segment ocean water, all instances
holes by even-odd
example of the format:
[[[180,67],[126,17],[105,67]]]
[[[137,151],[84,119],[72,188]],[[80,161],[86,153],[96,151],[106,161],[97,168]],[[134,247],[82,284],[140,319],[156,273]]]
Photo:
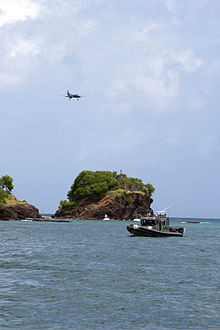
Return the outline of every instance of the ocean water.
[[[185,225],[187,229],[184,238],[160,238],[132,237],[126,229],[127,225],[133,222],[74,220],[69,223],[57,223],[22,221],[0,222],[0,329],[195,329],[220,328],[220,220],[208,219],[196,219],[202,223],[181,223],[192,219],[181,219],[173,218],[170,225]]]

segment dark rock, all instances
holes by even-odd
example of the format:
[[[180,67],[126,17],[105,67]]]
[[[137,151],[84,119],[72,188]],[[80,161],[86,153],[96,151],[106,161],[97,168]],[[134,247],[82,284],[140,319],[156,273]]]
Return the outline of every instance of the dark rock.
[[[0,208],[0,220],[20,220],[28,218],[40,218],[39,210],[35,207],[27,203],[17,203],[13,205],[1,205]]]

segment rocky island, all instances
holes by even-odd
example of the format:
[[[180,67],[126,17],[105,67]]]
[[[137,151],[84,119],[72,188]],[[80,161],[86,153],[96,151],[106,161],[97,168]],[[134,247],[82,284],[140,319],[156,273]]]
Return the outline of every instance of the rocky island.
[[[21,201],[17,200],[15,196],[10,192],[14,189],[13,180],[10,176],[6,175],[0,178],[0,220],[20,220],[28,218],[40,218],[39,210],[34,206],[30,204],[25,201]]]
[[[76,178],[67,195],[68,201],[66,200],[61,201],[59,207],[54,216],[55,218],[93,219],[103,219],[106,213],[110,219],[125,220],[129,220],[142,217],[154,213],[150,206],[153,201],[151,196],[155,189],[150,183],[144,184],[141,179],[127,177],[125,174],[107,171],[82,171]]]

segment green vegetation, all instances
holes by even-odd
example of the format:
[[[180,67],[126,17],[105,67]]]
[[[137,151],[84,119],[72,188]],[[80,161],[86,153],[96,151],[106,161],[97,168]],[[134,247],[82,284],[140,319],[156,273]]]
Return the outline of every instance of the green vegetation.
[[[72,185],[70,190],[67,195],[69,201],[73,207],[79,205],[81,202],[86,201],[95,202],[101,199],[109,191],[118,189],[120,185],[118,181],[112,172],[104,171],[98,171],[94,172],[90,171],[82,171],[77,177]]]
[[[11,191],[12,191],[14,187],[13,183],[13,179],[8,175],[7,175],[0,177],[0,205],[3,204],[5,204],[7,201],[7,199],[10,199]]]
[[[131,197],[127,196],[127,191],[141,191],[146,194],[150,197],[155,189],[150,183],[144,184],[141,179],[128,177],[124,174],[118,174],[117,172],[103,171],[95,171],[95,172],[86,170],[88,171],[82,171],[76,178],[69,191],[67,195],[68,201],[64,200],[60,202],[59,209],[71,209],[76,207],[80,204],[86,203],[85,204],[97,202],[105,196],[107,192],[112,191],[117,191],[119,193],[121,189],[125,197],[128,205],[131,201]]]
[[[8,196],[8,195],[9,194],[0,188],[0,206],[3,204],[5,204]]]
[[[27,202],[23,200],[23,201],[16,200],[18,199],[12,194],[8,194],[6,201],[7,206],[11,206],[18,205],[18,204],[23,205],[27,203]]]

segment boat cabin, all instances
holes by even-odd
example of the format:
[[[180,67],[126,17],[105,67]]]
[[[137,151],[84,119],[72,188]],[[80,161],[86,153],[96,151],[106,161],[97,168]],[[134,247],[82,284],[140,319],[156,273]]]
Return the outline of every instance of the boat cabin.
[[[156,224],[156,220],[155,218],[149,219],[151,218],[141,218],[141,226],[152,226],[152,227],[156,226],[157,222]]]
[[[157,229],[158,230],[169,230],[170,226],[169,225],[169,219],[165,216],[167,215],[161,214],[159,214],[155,217],[149,217],[141,218],[141,226],[143,226]]]

